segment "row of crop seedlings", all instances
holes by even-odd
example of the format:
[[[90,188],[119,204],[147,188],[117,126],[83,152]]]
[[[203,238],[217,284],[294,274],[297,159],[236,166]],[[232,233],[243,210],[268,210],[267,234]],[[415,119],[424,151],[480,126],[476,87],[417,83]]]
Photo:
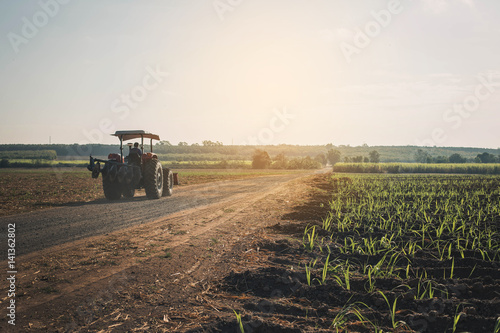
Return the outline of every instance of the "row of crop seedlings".
[[[460,320],[468,306],[481,306],[467,303],[468,297],[462,283],[472,283],[474,278],[490,275],[499,283],[500,241],[499,227],[500,219],[500,177],[488,176],[371,175],[358,175],[332,179],[333,195],[328,216],[324,218],[322,226],[309,226],[304,230],[303,243],[306,250],[315,253],[314,259],[305,264],[306,281],[311,286],[334,284],[341,288],[348,300],[332,321],[331,328],[341,331],[348,328],[348,323],[354,321],[361,322],[371,331],[380,331],[382,327],[396,329],[424,330],[433,323],[420,314],[432,308],[429,302],[438,301],[439,308],[449,330],[454,332],[460,324]],[[384,304],[388,315],[381,321],[370,308],[371,303]],[[500,331],[500,320],[493,316],[486,325],[496,332]],[[398,315],[403,310],[408,312],[404,315]]]

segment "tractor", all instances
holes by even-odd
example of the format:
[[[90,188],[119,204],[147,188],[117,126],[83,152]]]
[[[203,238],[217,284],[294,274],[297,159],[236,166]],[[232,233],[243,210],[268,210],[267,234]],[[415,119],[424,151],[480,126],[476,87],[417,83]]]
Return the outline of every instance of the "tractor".
[[[171,170],[162,167],[157,155],[153,151],[153,140],[160,140],[158,135],[146,132],[142,130],[126,130],[124,131],[117,131],[112,135],[118,137],[120,141],[120,154],[114,153],[110,153],[107,160],[98,159],[90,156],[90,162],[86,169],[92,172],[92,178],[98,178],[99,174],[102,174],[103,189],[105,197],[109,200],[118,200],[123,196],[125,198],[133,198],[136,189],[144,188],[147,198],[152,199],[158,199],[163,196],[172,196],[174,181],[174,175]],[[132,143],[128,143],[129,152],[127,157],[123,157],[123,142],[129,140],[140,139],[140,146],[132,150]],[[144,139],[150,139],[151,152],[144,152]]]

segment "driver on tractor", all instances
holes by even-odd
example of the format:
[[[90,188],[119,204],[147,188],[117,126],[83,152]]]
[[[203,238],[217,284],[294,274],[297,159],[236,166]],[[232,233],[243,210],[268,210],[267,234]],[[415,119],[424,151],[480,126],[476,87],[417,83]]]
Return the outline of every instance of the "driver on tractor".
[[[141,164],[141,160],[142,152],[140,148],[139,147],[139,143],[137,142],[134,143],[134,148],[132,148],[130,149],[128,158],[130,163],[133,164],[140,166]]]

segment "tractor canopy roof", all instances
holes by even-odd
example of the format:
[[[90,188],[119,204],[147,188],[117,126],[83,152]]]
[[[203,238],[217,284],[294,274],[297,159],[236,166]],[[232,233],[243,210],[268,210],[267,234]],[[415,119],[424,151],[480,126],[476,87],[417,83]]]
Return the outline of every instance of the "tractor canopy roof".
[[[112,135],[120,138],[121,137],[123,141],[132,140],[132,139],[141,138],[148,138],[158,140],[160,140],[159,135],[150,133],[143,130],[124,130],[120,131],[117,131],[113,134]]]

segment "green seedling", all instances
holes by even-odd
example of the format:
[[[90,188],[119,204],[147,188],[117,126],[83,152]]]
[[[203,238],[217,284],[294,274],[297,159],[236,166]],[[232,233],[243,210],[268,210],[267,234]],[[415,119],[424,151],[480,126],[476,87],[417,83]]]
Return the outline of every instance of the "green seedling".
[[[244,329],[242,321],[241,314],[239,314],[234,310],[233,309],[234,314],[235,314],[239,329],[240,333],[244,333],[245,332]]]

